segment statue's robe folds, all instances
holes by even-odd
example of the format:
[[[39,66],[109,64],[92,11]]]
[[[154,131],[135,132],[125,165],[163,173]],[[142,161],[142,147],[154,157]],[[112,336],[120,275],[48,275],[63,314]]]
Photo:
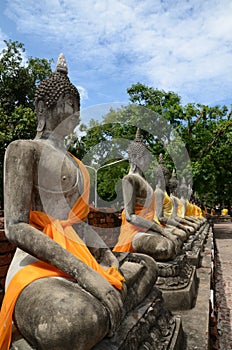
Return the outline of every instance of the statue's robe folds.
[[[122,212],[122,220],[119,238],[118,237],[118,241],[113,250],[115,252],[134,252],[132,245],[132,242],[135,235],[139,232],[146,232],[149,230],[148,229],[137,226],[130,223],[126,220],[125,208]],[[138,204],[136,204],[135,210],[135,214],[142,217],[147,219],[148,220],[153,221],[155,216],[155,199],[153,194],[149,207],[144,207]]]
[[[89,174],[82,162],[74,157],[82,173],[84,180],[84,191],[81,197],[79,197],[70,212],[67,220],[59,220],[52,217],[43,212],[35,211],[31,211],[29,224],[41,231],[55,241],[74,255],[80,260],[103,276],[115,287],[120,290],[122,289],[122,282],[124,278],[115,267],[111,267],[105,270],[98,263],[72,226],[73,224],[86,219],[89,211],[88,201],[89,197]],[[18,296],[25,287],[37,279],[48,277],[60,276],[73,279],[72,277],[52,266],[42,261],[38,261],[24,267],[14,275],[8,286],[4,297],[0,314],[0,350],[8,350],[10,346],[12,334],[12,320],[14,309]]]

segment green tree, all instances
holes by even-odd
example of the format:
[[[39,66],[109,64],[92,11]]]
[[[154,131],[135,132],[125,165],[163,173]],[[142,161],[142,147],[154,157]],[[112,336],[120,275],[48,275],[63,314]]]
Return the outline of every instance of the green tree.
[[[39,82],[51,73],[51,62],[45,59],[26,57],[24,45],[17,41],[10,41],[4,41],[6,46],[0,54],[0,207],[3,207],[3,169],[4,155],[6,148],[11,141],[18,139],[29,139],[34,138],[36,127],[36,119],[34,111],[34,104],[33,102],[35,90]]]
[[[92,123],[92,128],[86,129],[86,135],[83,139],[88,154],[93,149],[92,155],[89,157],[89,161],[95,157],[95,164],[109,152],[108,144],[114,144],[115,150],[120,151],[115,145],[118,138],[129,140],[134,139],[136,128],[140,127],[146,144],[151,150],[154,157],[153,167],[159,154],[163,153],[167,167],[171,169],[178,166],[180,181],[183,176],[193,185],[193,189],[201,199],[212,205],[218,202],[228,204],[232,194],[231,189],[231,157],[230,153],[231,143],[231,113],[226,106],[208,106],[196,103],[181,104],[181,98],[173,92],[161,91],[145,85],[138,83],[127,89],[131,103],[117,110],[111,110],[104,117],[102,123]],[[100,179],[105,186],[98,185],[99,190],[105,197],[112,198],[114,184],[105,175],[104,179]],[[126,156],[124,144],[120,152],[115,154],[115,158],[111,156],[111,160]],[[151,168],[149,175],[151,183],[154,181]],[[118,172],[113,175],[119,179],[122,174]],[[101,146],[96,147],[97,143]]]

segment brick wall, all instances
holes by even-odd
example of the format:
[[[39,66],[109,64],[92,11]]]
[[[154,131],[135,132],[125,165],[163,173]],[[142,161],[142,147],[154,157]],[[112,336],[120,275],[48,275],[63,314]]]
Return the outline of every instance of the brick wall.
[[[117,241],[120,230],[121,222],[121,213],[117,212],[116,213],[114,209],[108,208],[96,208],[90,207],[90,210],[88,218],[88,222],[105,242],[109,246],[107,247],[113,248]]]
[[[110,248],[111,248],[116,244],[120,229],[121,221],[121,214],[116,212],[112,209],[108,208],[103,208],[97,209],[91,207],[88,219],[89,224],[93,226],[94,230],[97,232]],[[15,246],[8,241],[5,236],[4,229],[4,218],[3,211],[0,210],[0,306],[4,295],[4,287],[6,274],[15,251]]]

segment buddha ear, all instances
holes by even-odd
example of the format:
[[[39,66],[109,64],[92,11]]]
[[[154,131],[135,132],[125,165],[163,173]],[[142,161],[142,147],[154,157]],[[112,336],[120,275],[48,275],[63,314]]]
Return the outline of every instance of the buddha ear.
[[[44,103],[41,99],[37,104],[36,108],[38,123],[37,128],[37,132],[42,132],[44,130],[46,123],[46,121],[44,113]]]
[[[135,163],[133,163],[132,162],[131,167],[132,172],[135,172],[136,168],[137,167]]]
[[[40,118],[37,125],[37,130],[36,128],[37,132],[42,132],[44,130],[46,123],[46,121],[44,117]]]

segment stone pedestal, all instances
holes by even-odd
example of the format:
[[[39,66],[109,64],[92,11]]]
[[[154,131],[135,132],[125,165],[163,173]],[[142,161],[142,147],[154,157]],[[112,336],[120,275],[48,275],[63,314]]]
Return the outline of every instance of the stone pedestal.
[[[205,222],[199,229],[195,234],[190,236],[188,240],[184,245],[183,249],[186,253],[190,265],[196,266],[198,269],[201,265],[202,253],[208,235],[209,229],[209,223]]]
[[[168,309],[173,310],[183,310],[189,309],[193,307],[197,291],[197,287],[196,268],[195,266],[190,265],[185,254],[176,257],[173,261],[162,263],[158,262],[158,274],[159,276],[156,285],[162,292],[165,305]]]
[[[115,335],[111,338],[106,338],[93,348],[95,350],[144,350],[150,349],[163,350],[185,350],[185,338],[183,333],[181,320],[179,316],[174,317],[164,304],[161,292],[155,287],[146,299],[135,309],[129,313],[127,315],[119,327]]]

